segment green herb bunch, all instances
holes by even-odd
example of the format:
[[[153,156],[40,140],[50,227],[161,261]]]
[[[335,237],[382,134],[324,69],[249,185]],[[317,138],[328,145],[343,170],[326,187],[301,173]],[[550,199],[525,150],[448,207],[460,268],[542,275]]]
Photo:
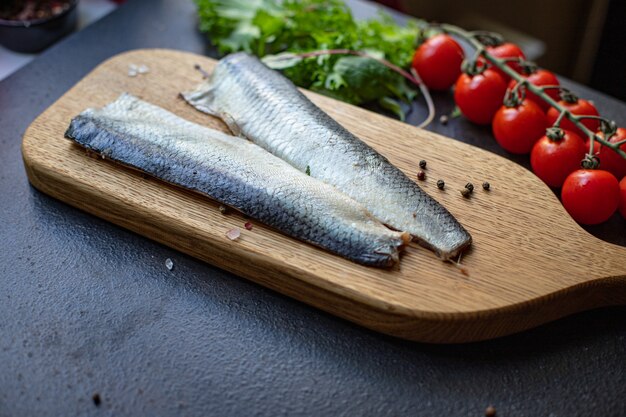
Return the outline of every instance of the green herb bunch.
[[[406,26],[400,26],[384,13],[371,20],[356,21],[343,0],[196,0],[201,29],[222,54],[238,51],[245,51],[267,59],[266,63],[271,66],[272,58],[267,56],[288,52],[297,54],[314,51],[344,49],[364,52],[374,57],[384,59],[404,69],[410,68],[412,57],[425,25],[418,21],[409,21]],[[377,102],[403,120],[404,114],[400,102],[411,102],[417,93],[402,76],[373,59],[361,56],[325,54],[304,59],[296,59],[275,65],[297,85],[353,104]]]

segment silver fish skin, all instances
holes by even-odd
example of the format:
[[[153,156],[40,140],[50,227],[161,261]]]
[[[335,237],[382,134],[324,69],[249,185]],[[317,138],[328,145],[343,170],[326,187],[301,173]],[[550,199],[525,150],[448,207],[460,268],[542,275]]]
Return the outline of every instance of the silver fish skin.
[[[222,118],[234,134],[245,137],[302,171],[308,170],[312,176],[334,186],[360,203],[385,224],[397,230],[407,231],[421,244],[431,249],[444,260],[451,259],[471,244],[471,236],[449,211],[432,198],[389,161],[346,129],[315,105],[295,87],[293,83],[277,72],[270,69],[254,56],[244,53],[234,53],[221,59],[209,79],[190,92],[182,93],[187,102],[200,111]]]
[[[398,262],[399,251],[410,238],[409,234],[389,230],[354,200],[330,186],[303,173],[249,141],[189,122],[163,109],[124,93],[115,101],[100,109],[88,109],[73,119],[65,135],[78,144],[108,159],[139,170],[165,181],[208,196],[291,236],[326,249],[358,263],[378,267],[388,267]]]

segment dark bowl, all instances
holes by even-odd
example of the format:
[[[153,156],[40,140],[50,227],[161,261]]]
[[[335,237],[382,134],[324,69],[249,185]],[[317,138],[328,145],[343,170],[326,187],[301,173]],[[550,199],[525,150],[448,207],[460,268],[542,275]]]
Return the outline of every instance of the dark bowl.
[[[7,20],[0,19],[0,43],[7,48],[17,52],[30,53],[40,52],[61,38],[70,33],[76,28],[77,18],[77,8],[78,0],[72,0],[69,8],[57,15],[48,18],[25,21]]]

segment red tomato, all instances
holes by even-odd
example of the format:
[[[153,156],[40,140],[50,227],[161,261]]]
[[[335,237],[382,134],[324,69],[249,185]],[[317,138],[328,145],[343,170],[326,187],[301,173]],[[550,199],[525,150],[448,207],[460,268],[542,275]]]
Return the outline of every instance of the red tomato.
[[[529,153],[536,141],[544,135],[547,125],[545,114],[533,101],[524,100],[518,107],[511,107],[501,106],[495,115],[492,122],[494,135],[500,146],[511,153],[522,154]]]
[[[425,85],[429,88],[435,90],[447,90],[453,85],[461,73],[461,64],[464,58],[464,52],[460,45],[451,37],[447,35],[441,34],[428,39],[419,47],[415,53],[412,66],[417,72]]]
[[[625,177],[620,181],[619,186],[620,191],[619,204],[619,210],[622,216],[626,219],[626,177]]]
[[[559,82],[555,74],[547,70],[540,69],[533,73],[528,75],[521,75],[531,83],[536,86],[559,85]],[[526,91],[526,99],[533,101],[541,107],[543,111],[547,111],[551,106],[533,93]],[[559,100],[559,89],[549,89],[544,92],[558,102]],[[515,80],[511,80],[508,87],[511,90],[517,82]]]
[[[486,49],[488,53],[497,58],[503,59],[516,58],[526,59],[525,55],[519,46],[512,43],[508,42],[497,46],[488,46]],[[510,62],[506,64],[518,73],[522,72],[521,66],[516,62]],[[496,68],[492,68],[497,72],[507,81],[511,78],[502,71]],[[480,64],[485,62],[484,58],[480,58],[478,62]]]
[[[611,217],[618,207],[620,191],[617,179],[608,171],[600,170],[580,169],[571,173],[564,182],[561,194],[562,203],[567,211],[578,223],[590,225],[602,223]]]
[[[534,173],[548,185],[552,187],[561,187],[567,176],[578,169],[585,155],[587,149],[582,138],[570,131],[564,131],[564,135],[562,139],[551,139],[546,135],[539,139],[535,144],[531,152],[531,157],[530,161]]]
[[[501,76],[490,68],[480,74],[472,76],[464,73],[459,77],[456,83],[454,95],[455,102],[465,117],[471,121],[478,124],[488,124],[492,122],[493,117],[501,105],[507,88],[507,84]]]
[[[622,158],[618,153],[607,147],[601,145],[596,141],[594,144],[594,152],[598,157],[600,161],[600,168],[610,172],[619,180],[625,176],[626,176],[626,159]],[[622,128],[618,128],[617,132],[608,141],[612,143],[618,142],[626,139],[626,129]],[[626,143],[620,146],[620,149],[626,152]],[[604,138],[604,134],[601,132],[596,133],[601,137]],[[589,138],[586,143],[587,147],[589,147]]]
[[[589,115],[598,116],[599,114],[594,105],[588,101],[583,99],[579,99],[574,103],[570,103],[563,100],[558,101],[560,104],[571,112],[576,115]],[[560,127],[566,130],[570,130],[582,137],[586,139],[587,135],[582,130],[577,127],[568,119],[564,118],[561,122]],[[599,121],[596,119],[584,119],[580,122],[593,132],[597,131],[599,126]],[[547,113],[548,118],[548,122],[551,126],[555,122],[560,114],[558,110],[554,108],[550,108]]]

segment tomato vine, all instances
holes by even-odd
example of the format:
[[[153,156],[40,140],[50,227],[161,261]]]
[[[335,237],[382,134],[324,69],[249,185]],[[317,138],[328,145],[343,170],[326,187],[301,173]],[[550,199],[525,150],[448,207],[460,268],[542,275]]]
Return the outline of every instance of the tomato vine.
[[[579,115],[575,114],[546,92],[556,87],[552,85],[537,86],[530,82],[521,74],[511,67],[511,62],[515,62],[521,66],[528,64],[523,58],[500,58],[489,52],[489,47],[502,43],[502,38],[497,34],[489,32],[479,31],[472,32],[450,24],[440,24],[435,26],[445,33],[458,37],[471,45],[475,49],[474,58],[465,66],[469,71],[477,73],[485,69],[487,65],[481,64],[481,58],[517,82],[516,91],[522,87],[539,98],[557,111],[559,115],[553,126],[558,128],[563,119],[569,120],[589,138],[589,151],[583,162],[584,168],[594,168],[598,166],[598,161],[594,154],[595,141],[612,150],[626,160],[626,152],[620,147],[626,143],[626,139],[611,143],[610,138],[617,133],[617,126],[615,122],[600,116]],[[594,119],[599,121],[604,138],[588,128],[583,121],[588,119]],[[562,87],[557,87],[567,95],[572,93]]]

